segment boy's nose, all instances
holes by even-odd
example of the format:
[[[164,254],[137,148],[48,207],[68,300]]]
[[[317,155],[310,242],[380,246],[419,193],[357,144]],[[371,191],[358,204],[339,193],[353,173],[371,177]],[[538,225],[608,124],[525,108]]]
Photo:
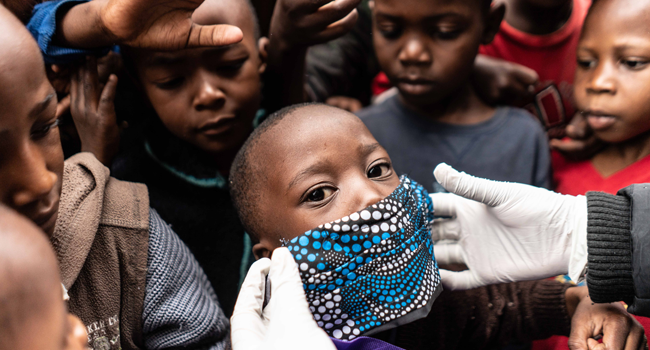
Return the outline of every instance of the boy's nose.
[[[223,91],[214,85],[207,81],[203,81],[200,86],[197,94],[194,100],[194,108],[198,111],[209,109],[221,108],[225,102],[225,95]]]
[[[359,187],[359,200],[356,206],[351,212],[355,212],[359,211],[380,201],[385,198],[377,186],[373,184],[369,184],[367,185]]]
[[[432,59],[431,55],[423,43],[416,37],[409,39],[400,52],[399,57],[398,57],[402,64],[406,65],[411,64],[430,64]]]
[[[28,147],[19,160],[21,166],[16,167],[17,171],[13,172],[11,181],[18,186],[11,186],[17,189],[12,196],[12,206],[19,208],[39,200],[50,194],[58,179],[58,175],[47,168],[47,164],[43,156],[38,150]]]
[[[612,65],[603,63],[598,65],[594,71],[587,87],[587,92],[592,93],[599,93],[614,94],[616,91],[616,85],[614,67],[610,66]]]

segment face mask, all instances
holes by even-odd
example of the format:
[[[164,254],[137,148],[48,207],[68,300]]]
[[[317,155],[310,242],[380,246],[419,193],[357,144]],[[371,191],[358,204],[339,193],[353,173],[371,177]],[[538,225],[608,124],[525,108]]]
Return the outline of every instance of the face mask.
[[[433,217],[432,203],[425,188],[403,175],[400,184],[394,192],[383,200],[360,211],[307,232],[284,243],[296,259],[311,311],[319,326],[335,339],[351,340],[360,335],[367,335],[405,324],[426,316],[429,312],[433,301],[442,290],[438,268],[433,255],[433,246],[428,226]]]

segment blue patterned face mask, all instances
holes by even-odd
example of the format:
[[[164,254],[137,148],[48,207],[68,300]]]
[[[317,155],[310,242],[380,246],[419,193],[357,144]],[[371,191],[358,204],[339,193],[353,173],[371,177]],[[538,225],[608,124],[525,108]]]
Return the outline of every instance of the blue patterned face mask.
[[[442,290],[437,266],[433,254],[433,247],[428,226],[433,217],[432,203],[426,189],[403,175],[400,184],[392,194],[379,202],[360,211],[307,232],[284,243],[292,253],[297,262],[311,311],[319,326],[332,337],[348,341],[360,335],[367,335],[405,324],[426,316],[429,312],[433,301]]]

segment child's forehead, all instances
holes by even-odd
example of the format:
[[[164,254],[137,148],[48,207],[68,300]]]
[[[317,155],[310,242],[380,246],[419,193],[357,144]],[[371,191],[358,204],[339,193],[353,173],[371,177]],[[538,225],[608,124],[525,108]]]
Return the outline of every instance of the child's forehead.
[[[467,14],[468,15],[474,14],[486,0],[374,0],[375,6],[381,14],[393,17],[404,19],[411,18],[436,20],[446,16]]]
[[[614,38],[618,37],[623,46],[627,46],[626,43],[634,45],[634,41],[625,37],[629,35],[640,37],[650,38],[650,24],[648,24],[647,19],[650,14],[650,0],[600,0],[594,2],[586,20],[583,32],[583,39],[589,36],[588,34],[601,30],[607,31],[610,37]],[[600,40],[598,37],[594,39]]]

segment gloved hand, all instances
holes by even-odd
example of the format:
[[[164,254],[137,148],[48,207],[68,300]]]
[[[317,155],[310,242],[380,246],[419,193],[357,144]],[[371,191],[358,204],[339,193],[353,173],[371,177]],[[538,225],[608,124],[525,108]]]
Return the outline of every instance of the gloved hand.
[[[587,262],[586,230],[587,222],[586,198],[558,194],[544,189],[522,184],[493,181],[474,177],[458,171],[443,163],[436,167],[434,174],[438,182],[451,193],[437,193],[431,195],[436,216],[451,216],[452,219],[437,220],[432,225],[432,240],[449,239],[456,240],[456,244],[434,246],[435,256],[439,264],[463,262],[470,269],[462,272],[440,271],[443,285],[452,290],[463,290],[491,284],[527,280],[535,280],[569,272],[574,281],[582,274]]]
[[[336,350],[335,346],[324,331],[320,329],[314,320],[308,306],[295,260],[287,248],[278,248],[273,252],[272,260],[265,258],[259,260],[252,265],[244,281],[231,318],[231,338],[233,350],[282,349],[293,349]],[[267,306],[263,308],[266,275],[271,286],[270,300]]]

